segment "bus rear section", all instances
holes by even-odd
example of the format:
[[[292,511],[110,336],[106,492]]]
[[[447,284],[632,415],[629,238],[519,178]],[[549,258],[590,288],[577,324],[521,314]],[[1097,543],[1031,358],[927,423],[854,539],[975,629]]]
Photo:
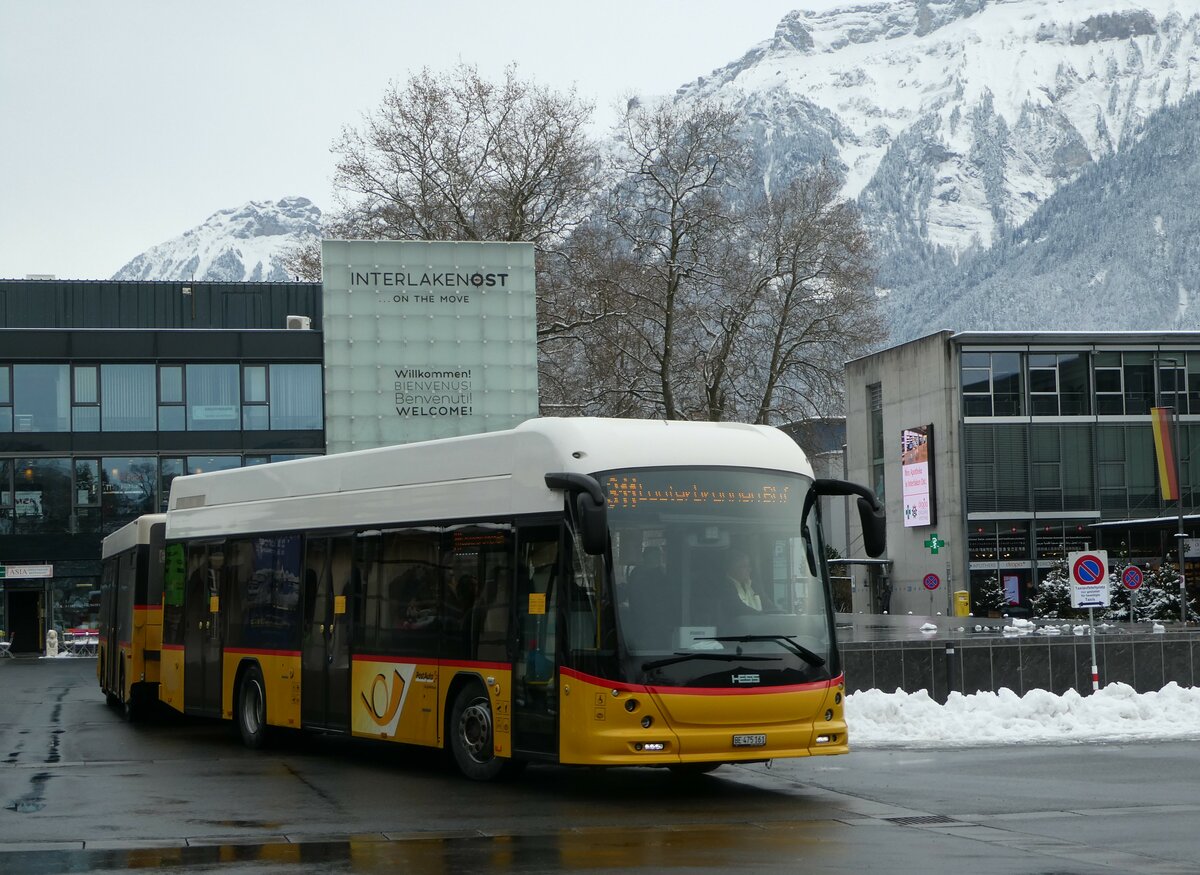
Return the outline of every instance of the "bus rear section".
[[[110,704],[121,707],[127,719],[138,719],[158,698],[161,650],[163,558],[165,514],[141,516],[105,538],[102,545],[102,575],[99,641],[97,656],[97,674],[100,686]]]

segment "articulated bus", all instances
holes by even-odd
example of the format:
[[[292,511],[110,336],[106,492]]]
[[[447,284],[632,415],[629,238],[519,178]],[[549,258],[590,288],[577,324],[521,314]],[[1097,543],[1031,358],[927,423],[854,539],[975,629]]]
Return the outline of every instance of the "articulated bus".
[[[142,516],[104,538],[102,545],[102,574],[97,673],[100,686],[110,704],[121,706],[127,719],[136,719],[157,697],[161,646],[163,550],[166,517],[162,514]]]
[[[847,752],[841,673],[817,495],[858,495],[867,551],[883,550],[883,511],[869,490],[841,481],[815,480],[803,452],[783,432],[765,426],[543,417],[504,431],[181,477],[174,479],[166,519],[160,700],[180,712],[233,720],[247,746],[258,747],[278,728],[304,729],[446,749],[465,776],[492,779],[531,761],[709,771],[721,764]]]

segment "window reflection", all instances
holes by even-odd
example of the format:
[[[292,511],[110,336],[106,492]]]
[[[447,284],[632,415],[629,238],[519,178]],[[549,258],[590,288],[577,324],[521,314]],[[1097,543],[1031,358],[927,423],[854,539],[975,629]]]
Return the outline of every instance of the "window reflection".
[[[143,514],[153,513],[157,507],[157,460],[153,457],[107,457],[101,460],[102,470],[102,506],[103,532],[108,533]]]
[[[67,532],[73,506],[72,499],[73,477],[71,461],[66,458],[15,459],[13,502],[14,506],[14,529],[17,534],[56,533]]]
[[[17,432],[68,432],[70,428],[71,393],[70,366],[63,365],[13,365],[13,430]]]

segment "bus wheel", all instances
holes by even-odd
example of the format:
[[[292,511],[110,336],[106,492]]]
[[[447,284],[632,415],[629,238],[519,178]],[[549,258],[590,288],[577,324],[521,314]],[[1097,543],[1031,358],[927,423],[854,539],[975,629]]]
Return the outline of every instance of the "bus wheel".
[[[461,773],[472,780],[483,781],[494,780],[503,774],[509,761],[494,756],[493,720],[489,699],[483,689],[474,683],[460,690],[455,699],[451,714],[450,729],[450,743],[455,761]]]
[[[267,736],[265,689],[261,672],[257,665],[250,665],[243,674],[237,693],[236,721],[241,738],[246,748],[257,749],[263,747]]]

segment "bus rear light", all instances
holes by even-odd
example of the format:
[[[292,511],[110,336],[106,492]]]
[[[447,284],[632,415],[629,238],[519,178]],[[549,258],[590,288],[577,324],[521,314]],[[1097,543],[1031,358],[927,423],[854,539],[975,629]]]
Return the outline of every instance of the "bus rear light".
[[[631,698],[626,700],[624,707],[628,712],[632,712],[636,710],[639,706],[639,701],[635,698]]]
[[[824,715],[826,721],[831,721],[833,718],[833,710],[828,708]]]
[[[818,735],[816,738],[816,744],[823,744],[836,743],[839,736],[836,734],[832,734],[828,735]]]
[[[664,742],[639,742],[634,744],[635,750],[650,752],[663,751],[666,746]]]
[[[642,717],[641,724],[643,728],[650,728],[653,723],[653,718],[649,715]]]

